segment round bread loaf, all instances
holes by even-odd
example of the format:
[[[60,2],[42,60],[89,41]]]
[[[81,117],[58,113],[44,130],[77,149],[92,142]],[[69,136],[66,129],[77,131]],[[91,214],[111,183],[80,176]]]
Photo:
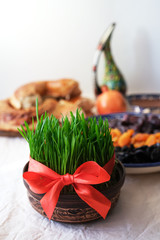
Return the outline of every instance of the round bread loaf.
[[[16,109],[26,109],[35,106],[36,98],[38,98],[39,105],[40,104],[41,104],[45,98],[53,98],[58,100],[61,99],[66,99],[68,100],[72,98],[80,95],[81,93],[78,82],[72,79],[59,79],[61,80],[46,81],[42,81],[32,82],[22,86],[17,89],[14,93],[12,97],[10,97],[9,101],[12,106]]]

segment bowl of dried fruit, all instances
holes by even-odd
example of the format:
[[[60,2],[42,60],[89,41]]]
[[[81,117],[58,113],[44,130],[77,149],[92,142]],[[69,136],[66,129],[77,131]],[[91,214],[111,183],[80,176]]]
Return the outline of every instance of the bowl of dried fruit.
[[[107,118],[108,119],[111,130],[112,139],[114,144],[115,148],[116,157],[123,163],[126,169],[126,173],[130,173],[135,174],[156,172],[160,171],[160,115],[151,113],[147,114],[141,113],[131,113],[128,112],[124,113],[118,113],[114,114],[102,115],[103,119]],[[99,116],[96,117],[99,118]]]

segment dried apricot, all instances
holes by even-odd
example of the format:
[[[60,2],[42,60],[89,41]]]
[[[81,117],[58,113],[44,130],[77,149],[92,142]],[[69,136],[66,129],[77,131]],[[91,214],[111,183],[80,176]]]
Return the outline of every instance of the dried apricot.
[[[156,132],[158,133],[155,133],[156,138],[160,138],[160,132]]]
[[[145,145],[150,146],[156,144],[156,136],[153,134],[151,134],[147,139],[145,143]]]
[[[142,142],[146,141],[149,136],[149,134],[145,133],[138,133],[132,137],[131,142],[133,144],[136,142]]]
[[[130,144],[131,138],[130,134],[127,132],[124,133],[119,137],[118,144],[120,147],[127,146]]]
[[[115,129],[111,129],[111,133],[112,137],[118,136],[118,137],[122,134],[120,130],[117,128],[113,128]]]
[[[135,131],[132,129],[128,129],[127,132],[131,137],[133,135]]]

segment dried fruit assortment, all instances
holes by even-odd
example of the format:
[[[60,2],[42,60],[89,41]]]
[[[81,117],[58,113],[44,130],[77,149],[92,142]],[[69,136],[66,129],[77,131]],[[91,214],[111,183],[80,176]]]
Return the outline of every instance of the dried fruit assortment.
[[[158,132],[153,134],[143,133],[138,133],[134,135],[135,131],[132,129],[127,130],[126,132],[122,133],[121,132],[119,129],[115,128],[116,129],[111,129],[111,133],[113,142],[115,147],[118,146],[120,147],[129,146],[132,144],[135,148],[137,148],[141,147],[145,145],[149,147],[152,145],[157,144],[155,143],[160,143],[160,132]]]
[[[147,115],[132,115],[126,113],[122,119],[109,119],[109,124],[111,128],[111,133],[115,148],[116,156],[124,163],[141,163],[160,162],[160,116],[151,114]]]

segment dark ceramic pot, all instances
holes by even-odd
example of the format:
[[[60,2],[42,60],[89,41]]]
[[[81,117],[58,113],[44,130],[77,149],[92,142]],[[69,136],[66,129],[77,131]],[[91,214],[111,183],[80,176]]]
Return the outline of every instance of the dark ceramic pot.
[[[78,196],[77,194],[71,193],[65,194],[61,193],[55,209],[51,219],[52,220],[60,222],[73,223],[80,223],[87,222],[101,218],[101,216]],[[111,208],[110,210],[115,206],[119,198],[120,192],[120,190],[124,182],[125,176],[125,170],[123,166],[119,160],[118,163],[116,167],[116,183],[111,185],[100,193],[104,194],[111,202]],[[42,215],[46,217],[46,215],[40,204],[40,199],[45,195],[43,194],[36,194],[30,190],[29,186],[24,179],[24,184],[27,189],[28,197],[31,204],[34,209]],[[28,163],[24,166],[23,172],[29,171],[28,170]]]

